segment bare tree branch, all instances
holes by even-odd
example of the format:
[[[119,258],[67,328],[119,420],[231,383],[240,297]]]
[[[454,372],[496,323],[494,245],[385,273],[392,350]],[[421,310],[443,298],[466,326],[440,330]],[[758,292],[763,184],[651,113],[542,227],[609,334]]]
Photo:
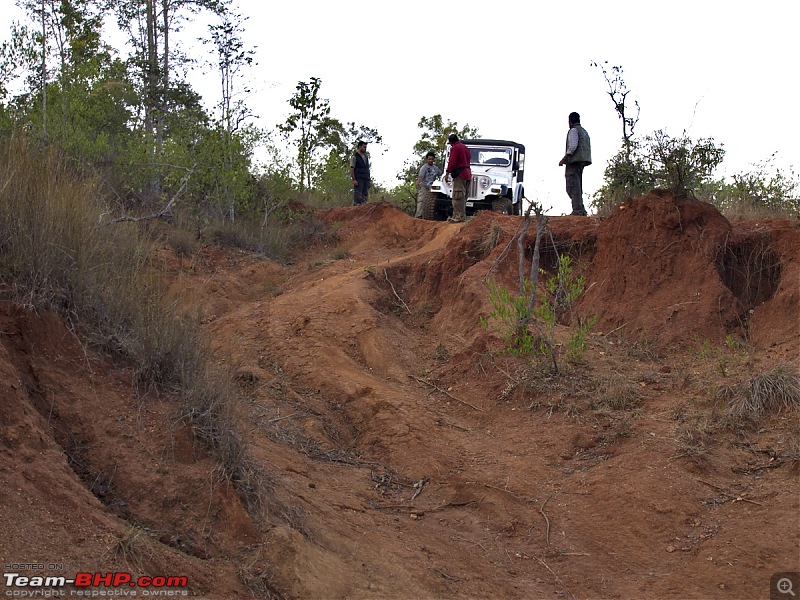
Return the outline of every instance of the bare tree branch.
[[[184,178],[179,189],[164,207],[156,213],[141,217],[134,217],[125,215],[100,224],[105,225],[110,225],[122,222],[138,222],[170,217],[171,215],[171,210],[173,206],[184,192],[187,186],[189,181],[195,170],[197,164],[196,161]]]

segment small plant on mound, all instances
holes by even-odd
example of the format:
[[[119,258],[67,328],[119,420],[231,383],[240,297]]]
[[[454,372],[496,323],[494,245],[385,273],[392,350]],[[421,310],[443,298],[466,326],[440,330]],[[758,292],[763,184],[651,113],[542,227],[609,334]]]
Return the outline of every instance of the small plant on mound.
[[[546,336],[550,340],[550,344],[539,350],[546,350],[555,345],[555,328],[557,324],[563,317],[572,313],[575,304],[585,290],[585,276],[575,276],[571,258],[566,255],[560,255],[558,261],[558,269],[556,275],[548,279],[545,283],[545,293],[541,294],[540,306],[533,312],[542,320]],[[587,345],[587,336],[595,322],[595,318],[591,317],[587,319],[578,319],[578,324],[566,341],[566,356],[569,360],[580,361],[585,353]]]
[[[727,377],[739,367],[747,356],[746,349],[743,342],[730,335],[728,335],[724,346],[713,346],[710,340],[707,338],[701,342],[695,338],[696,347],[690,351],[699,359],[705,361],[713,361],[715,370],[723,377]]]
[[[540,205],[531,203],[526,213],[520,232],[515,235],[519,252],[519,273],[520,289],[518,294],[514,294],[491,279],[486,279],[489,290],[489,299],[493,307],[489,315],[479,320],[485,329],[494,328],[506,344],[506,352],[515,356],[528,356],[535,352],[550,357],[552,372],[559,373],[556,327],[560,319],[572,312],[574,304],[584,291],[585,278],[575,276],[570,256],[559,256],[557,273],[545,282],[545,290],[537,295],[537,286],[540,273],[539,264],[541,239],[546,229],[546,219]],[[594,322],[594,318],[586,320],[578,320],[579,324],[567,341],[567,357],[572,360],[580,360],[586,348],[586,337]],[[526,277],[524,267],[524,239],[530,223],[530,212],[535,211],[537,227],[530,274]],[[528,328],[532,324],[537,331],[537,336]],[[540,303],[536,307],[537,296]]]
[[[535,339],[527,325],[527,321],[530,317],[527,295],[513,295],[511,291],[492,280],[487,280],[487,285],[489,289],[489,299],[494,309],[485,317],[481,316],[480,321],[483,327],[487,329],[491,326],[500,336],[506,345],[505,352],[513,356],[527,356],[533,352],[535,345]],[[526,293],[530,287],[529,281],[526,285]]]

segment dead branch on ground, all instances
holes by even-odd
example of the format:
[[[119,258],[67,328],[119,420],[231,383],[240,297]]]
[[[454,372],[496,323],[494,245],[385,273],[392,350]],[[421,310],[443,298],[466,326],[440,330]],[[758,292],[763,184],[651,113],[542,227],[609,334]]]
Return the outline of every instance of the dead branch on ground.
[[[482,409],[475,406],[465,401],[455,397],[447,391],[440,388],[434,383],[429,380],[423,379],[412,375],[408,375],[412,378],[418,382],[425,384],[433,388],[437,391],[446,395],[456,401],[466,405],[474,409],[474,410],[482,412]]]
[[[402,298],[398,294],[395,289],[392,283],[388,277],[387,269],[384,269],[384,273],[386,281],[388,282],[395,296],[402,305],[411,316],[412,312]]]
[[[164,207],[156,213],[141,217],[134,217],[126,215],[113,219],[105,223],[100,223],[103,225],[110,225],[122,222],[139,222],[170,217],[172,207],[183,193],[187,186],[189,181],[195,170],[197,163],[195,162],[184,178],[179,189]]]

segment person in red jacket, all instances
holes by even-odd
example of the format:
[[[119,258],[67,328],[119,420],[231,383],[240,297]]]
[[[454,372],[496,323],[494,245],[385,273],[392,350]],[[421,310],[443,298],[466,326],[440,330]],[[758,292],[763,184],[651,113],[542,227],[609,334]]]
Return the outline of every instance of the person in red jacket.
[[[446,179],[452,176],[453,180],[452,200],[453,214],[447,222],[464,222],[466,218],[465,210],[468,191],[472,178],[470,167],[470,151],[459,139],[456,133],[451,133],[448,138],[451,148],[446,171]]]

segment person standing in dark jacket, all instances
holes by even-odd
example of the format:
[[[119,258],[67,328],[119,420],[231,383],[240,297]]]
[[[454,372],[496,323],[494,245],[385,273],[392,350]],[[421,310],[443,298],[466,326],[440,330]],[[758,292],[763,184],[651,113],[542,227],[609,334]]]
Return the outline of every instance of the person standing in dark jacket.
[[[565,154],[559,163],[559,166],[565,165],[566,190],[572,202],[572,211],[571,216],[587,216],[587,212],[584,206],[583,201],[582,175],[584,167],[592,164],[590,140],[588,132],[581,126],[580,116],[577,112],[573,112],[568,115],[569,129],[567,137]]]
[[[351,158],[350,163],[351,176],[353,184],[353,205],[361,205],[367,202],[368,198],[368,191],[371,183],[369,158],[366,152],[367,143],[361,140],[357,141],[357,150]]]
[[[453,214],[447,222],[463,222],[467,219],[465,212],[467,195],[472,177],[470,166],[470,151],[459,139],[456,133],[451,133],[448,138],[451,148],[446,171],[446,177],[453,176],[452,200]]]

